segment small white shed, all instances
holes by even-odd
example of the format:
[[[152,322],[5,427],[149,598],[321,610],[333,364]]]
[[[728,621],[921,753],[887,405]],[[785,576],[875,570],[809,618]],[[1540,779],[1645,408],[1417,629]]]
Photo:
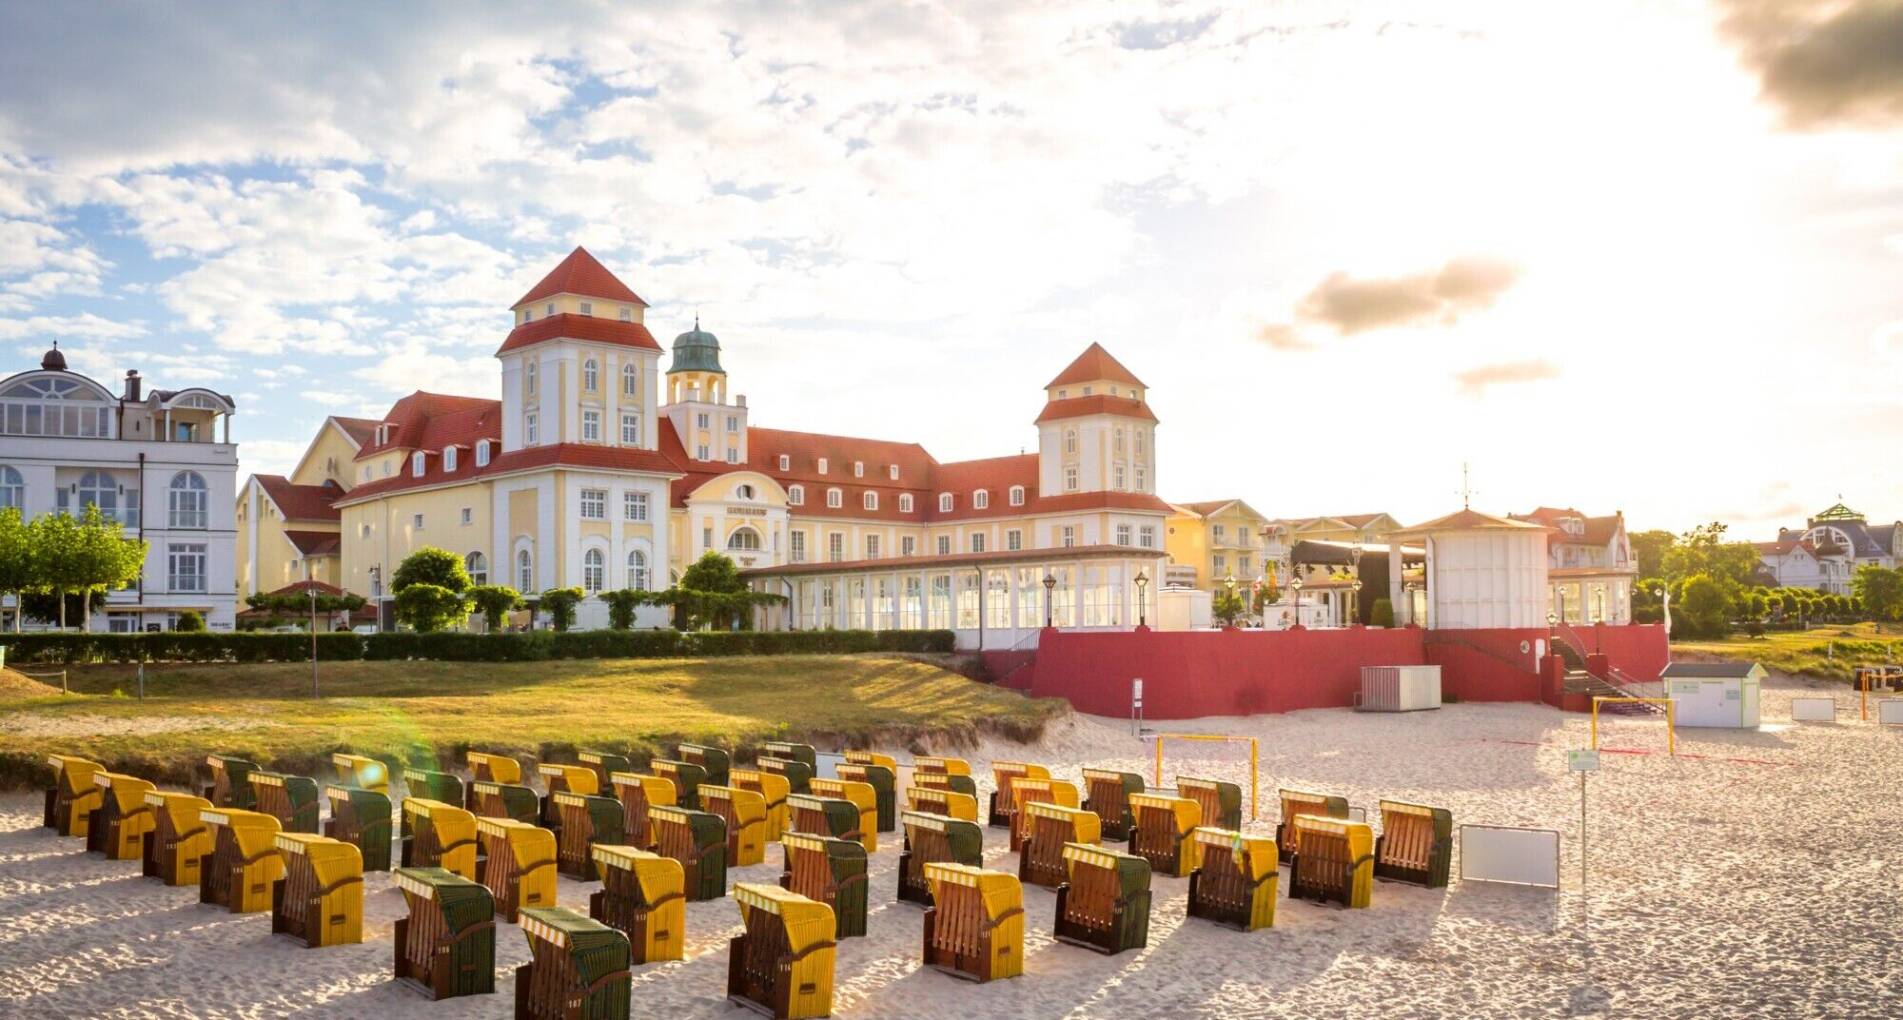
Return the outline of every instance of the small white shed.
[[[1674,663],[1668,665],[1660,676],[1674,705],[1676,726],[1684,727],[1737,728],[1755,729],[1760,725],[1760,687],[1766,671],[1757,663]]]

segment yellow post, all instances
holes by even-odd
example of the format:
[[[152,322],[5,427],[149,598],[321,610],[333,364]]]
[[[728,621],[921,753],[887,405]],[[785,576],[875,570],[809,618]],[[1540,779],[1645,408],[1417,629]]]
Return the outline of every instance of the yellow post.
[[[1669,698],[1594,696],[1590,728],[1590,745],[1593,750],[1598,750],[1598,739],[1597,724],[1601,703],[1645,703],[1664,704],[1666,712],[1668,725],[1668,755],[1675,756],[1675,702]]]

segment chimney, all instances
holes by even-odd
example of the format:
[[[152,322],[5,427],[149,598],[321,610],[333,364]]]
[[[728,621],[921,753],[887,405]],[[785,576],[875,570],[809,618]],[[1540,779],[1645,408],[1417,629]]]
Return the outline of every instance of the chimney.
[[[139,402],[142,398],[142,382],[138,370],[128,370],[125,381],[125,399],[129,402]]]

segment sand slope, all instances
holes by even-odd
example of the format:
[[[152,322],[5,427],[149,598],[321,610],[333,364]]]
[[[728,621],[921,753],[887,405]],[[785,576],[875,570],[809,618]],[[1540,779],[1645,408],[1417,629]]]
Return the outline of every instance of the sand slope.
[[[1564,833],[1563,889],[1559,893],[1468,883],[1441,892],[1378,883],[1371,910],[1347,911],[1282,900],[1275,929],[1246,935],[1184,918],[1187,880],[1157,878],[1149,947],[1109,959],[1050,940],[1054,892],[1027,886],[1027,974],[978,987],[918,967],[919,908],[893,902],[899,839],[885,837],[872,863],[870,936],[840,946],[835,1016],[847,1017],[1450,1017],[1895,1017],[1903,997],[1903,881],[1898,878],[1903,734],[1855,722],[1855,699],[1839,695],[1848,721],[1759,732],[1681,731],[1681,759],[1666,758],[1658,723],[1610,722],[1604,743],[1662,753],[1612,756],[1591,783],[1591,923],[1582,929],[1578,877],[1578,784],[1565,770],[1565,749],[1584,743],[1585,719],[1530,705],[1461,705],[1400,717],[1317,711],[1171,727],[1251,734],[1262,741],[1263,829],[1271,827],[1280,784],[1340,793],[1368,809],[1383,796],[1451,807],[1459,821],[1551,827]],[[38,827],[38,799],[0,799],[0,1015],[50,1017],[501,1017],[511,1013],[513,968],[528,957],[519,928],[498,925],[498,995],[433,1003],[389,981],[391,925],[404,909],[386,874],[368,876],[365,945],[308,951],[272,937],[264,915],[233,916],[197,904],[195,890],[162,888],[129,862],[106,862]],[[739,932],[737,908],[729,899],[688,905],[688,960],[636,969],[634,1016],[739,1017],[723,1000],[727,939]],[[1149,773],[1149,747],[1116,721],[1082,718],[1054,729],[1041,749],[992,742],[972,756],[1043,760],[1071,779],[1080,765],[1119,765]],[[1172,748],[1169,769],[1247,781],[1239,752]],[[1785,719],[1792,685],[1765,689],[1765,718]],[[1015,870],[1002,830],[987,830],[987,861]],[[561,903],[583,909],[593,885],[561,880]],[[779,853],[770,864],[732,871],[736,880],[774,881]]]

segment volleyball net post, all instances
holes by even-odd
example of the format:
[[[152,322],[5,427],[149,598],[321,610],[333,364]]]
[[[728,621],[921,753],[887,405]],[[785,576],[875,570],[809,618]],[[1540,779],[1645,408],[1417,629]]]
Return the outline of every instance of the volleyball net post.
[[[1675,756],[1675,702],[1669,698],[1661,698],[1626,696],[1594,696],[1593,701],[1591,721],[1591,749],[1598,750],[1599,711],[1602,704],[1635,703],[1659,704],[1664,706],[1667,724],[1668,746],[1668,755]]]
[[[1249,749],[1250,801],[1250,820],[1257,820],[1257,798],[1259,787],[1259,746],[1257,738],[1228,735],[1181,733],[1161,733],[1156,735],[1155,762],[1152,786],[1162,788],[1164,745],[1167,740],[1174,740],[1217,743],[1246,743]]]

